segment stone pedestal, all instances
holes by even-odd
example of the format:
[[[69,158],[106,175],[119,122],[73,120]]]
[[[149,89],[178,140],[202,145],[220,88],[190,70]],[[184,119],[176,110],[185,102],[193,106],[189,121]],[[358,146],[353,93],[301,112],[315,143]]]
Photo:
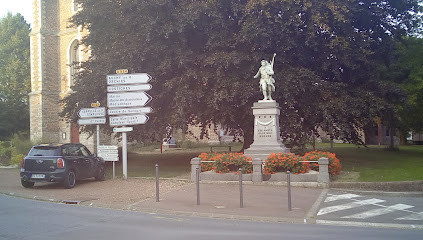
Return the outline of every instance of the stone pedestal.
[[[287,153],[291,151],[281,142],[280,135],[279,121],[280,109],[279,105],[276,101],[262,100],[255,103],[252,108],[253,110],[253,115],[255,116],[254,125],[254,141],[250,148],[245,150],[244,153],[247,156],[252,157],[252,159],[258,159],[264,160],[272,153]]]

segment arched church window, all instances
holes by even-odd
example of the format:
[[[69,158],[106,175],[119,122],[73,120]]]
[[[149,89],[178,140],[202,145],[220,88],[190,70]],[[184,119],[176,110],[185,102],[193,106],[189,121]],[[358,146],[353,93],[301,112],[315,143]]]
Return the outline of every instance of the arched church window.
[[[79,3],[78,5],[77,0],[72,0],[72,12],[77,12],[79,9]]]
[[[79,52],[80,54],[79,47],[79,42],[78,40],[74,40],[71,44],[69,50],[69,87],[70,87],[74,84],[74,80],[79,70],[79,68],[78,70],[80,60],[79,57]]]

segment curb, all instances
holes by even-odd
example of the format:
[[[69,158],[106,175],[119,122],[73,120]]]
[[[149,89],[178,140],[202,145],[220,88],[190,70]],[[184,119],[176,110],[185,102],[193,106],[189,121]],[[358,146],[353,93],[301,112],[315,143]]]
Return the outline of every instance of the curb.
[[[316,222],[316,217],[318,212],[321,205],[325,199],[329,190],[330,189],[324,189],[316,200],[315,202],[307,213],[306,213],[304,221],[306,223],[315,224]]]
[[[150,215],[158,214],[178,216],[194,217],[211,218],[220,219],[241,220],[259,222],[287,223],[301,224],[312,223],[305,220],[307,219],[285,218],[268,217],[258,216],[239,215],[229,214],[206,213],[196,212],[190,212],[180,211],[166,210],[150,208],[131,208],[126,210],[141,212],[147,214],[152,214]]]
[[[423,181],[400,181],[398,182],[332,182],[329,184],[329,188],[334,189],[352,189],[366,191],[372,191],[395,192],[423,192]]]
[[[361,222],[340,221],[339,221],[318,220],[317,220],[316,224],[322,225],[339,226],[359,227],[376,228],[387,228],[406,229],[423,230],[423,225],[414,225],[402,224],[382,223]]]

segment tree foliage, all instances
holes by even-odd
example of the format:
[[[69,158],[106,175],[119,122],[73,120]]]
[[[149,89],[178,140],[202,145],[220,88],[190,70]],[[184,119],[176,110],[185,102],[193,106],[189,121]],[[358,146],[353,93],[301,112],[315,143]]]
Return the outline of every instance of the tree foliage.
[[[91,51],[91,58],[82,64],[82,70],[74,87],[75,93],[64,99],[64,110],[61,114],[70,121],[76,119],[77,106],[83,107],[96,100],[106,105],[106,76],[116,69],[127,68],[132,72],[147,72],[153,76],[151,94],[153,110],[148,125],[136,127],[136,136],[143,138],[161,138],[167,123],[184,129],[185,124],[200,123],[204,128],[212,123],[220,123],[229,128],[241,131],[245,138],[245,147],[251,144],[253,128],[252,104],[261,98],[258,81],[252,78],[259,68],[261,59],[269,59],[276,53],[275,67],[276,91],[272,96],[281,106],[281,134],[284,139],[296,144],[302,144],[320,127],[334,137],[360,144],[359,130],[374,118],[384,100],[384,92],[389,91],[379,80],[375,70],[377,63],[384,61],[394,41],[416,27],[417,20],[413,12],[418,11],[417,0],[356,1],[352,0],[222,0],[110,0],[106,2],[91,0],[78,0],[83,9],[72,18],[73,24],[82,26],[90,32],[82,41]]]
[[[395,109],[396,110],[396,116],[400,118],[397,121],[402,130],[406,132],[411,130],[417,132],[423,131],[423,39],[414,37],[407,37],[398,41],[394,60],[384,71],[384,76],[391,84],[401,87],[403,103],[397,105]]]
[[[0,138],[5,138],[9,137],[14,133],[21,131],[29,131],[29,119],[28,96],[30,89],[30,58],[29,23],[28,25],[21,14],[13,15],[9,12],[8,15],[0,20]]]

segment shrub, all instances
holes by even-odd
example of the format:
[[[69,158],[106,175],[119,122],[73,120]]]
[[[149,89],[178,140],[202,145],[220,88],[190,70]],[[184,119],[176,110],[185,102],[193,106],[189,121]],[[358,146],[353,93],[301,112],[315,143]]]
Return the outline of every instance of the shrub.
[[[251,164],[252,159],[249,157],[247,157],[240,153],[203,153],[199,155],[202,161],[215,161],[208,163],[202,163],[201,166],[202,172],[209,171],[214,171],[217,173],[226,173],[233,172],[237,174],[240,167],[243,173],[252,173],[252,162]]]
[[[339,160],[334,153],[317,151],[313,151],[307,153],[302,157],[303,161],[317,161],[321,158],[324,157],[329,159],[329,164],[328,169],[329,167],[329,172],[332,176],[335,175],[339,175],[341,171],[341,165]],[[310,163],[311,169],[318,171],[319,167],[317,163]]]
[[[309,168],[309,164],[307,163],[300,163],[301,157],[292,153],[272,153],[265,161],[264,169],[264,173],[267,174],[273,174],[276,172],[285,172],[289,170],[290,172],[295,174],[308,172]]]
[[[10,161],[11,157],[11,153],[12,153],[10,145],[11,145],[9,141],[0,141],[0,165],[7,165]]]
[[[26,134],[16,134],[12,137],[11,141],[12,149],[12,155],[21,154],[22,154],[26,155],[32,147],[35,144],[31,142],[28,135]]]
[[[15,165],[19,166],[21,162],[26,155],[22,154],[15,154],[17,155],[13,155],[10,161],[10,165]]]

